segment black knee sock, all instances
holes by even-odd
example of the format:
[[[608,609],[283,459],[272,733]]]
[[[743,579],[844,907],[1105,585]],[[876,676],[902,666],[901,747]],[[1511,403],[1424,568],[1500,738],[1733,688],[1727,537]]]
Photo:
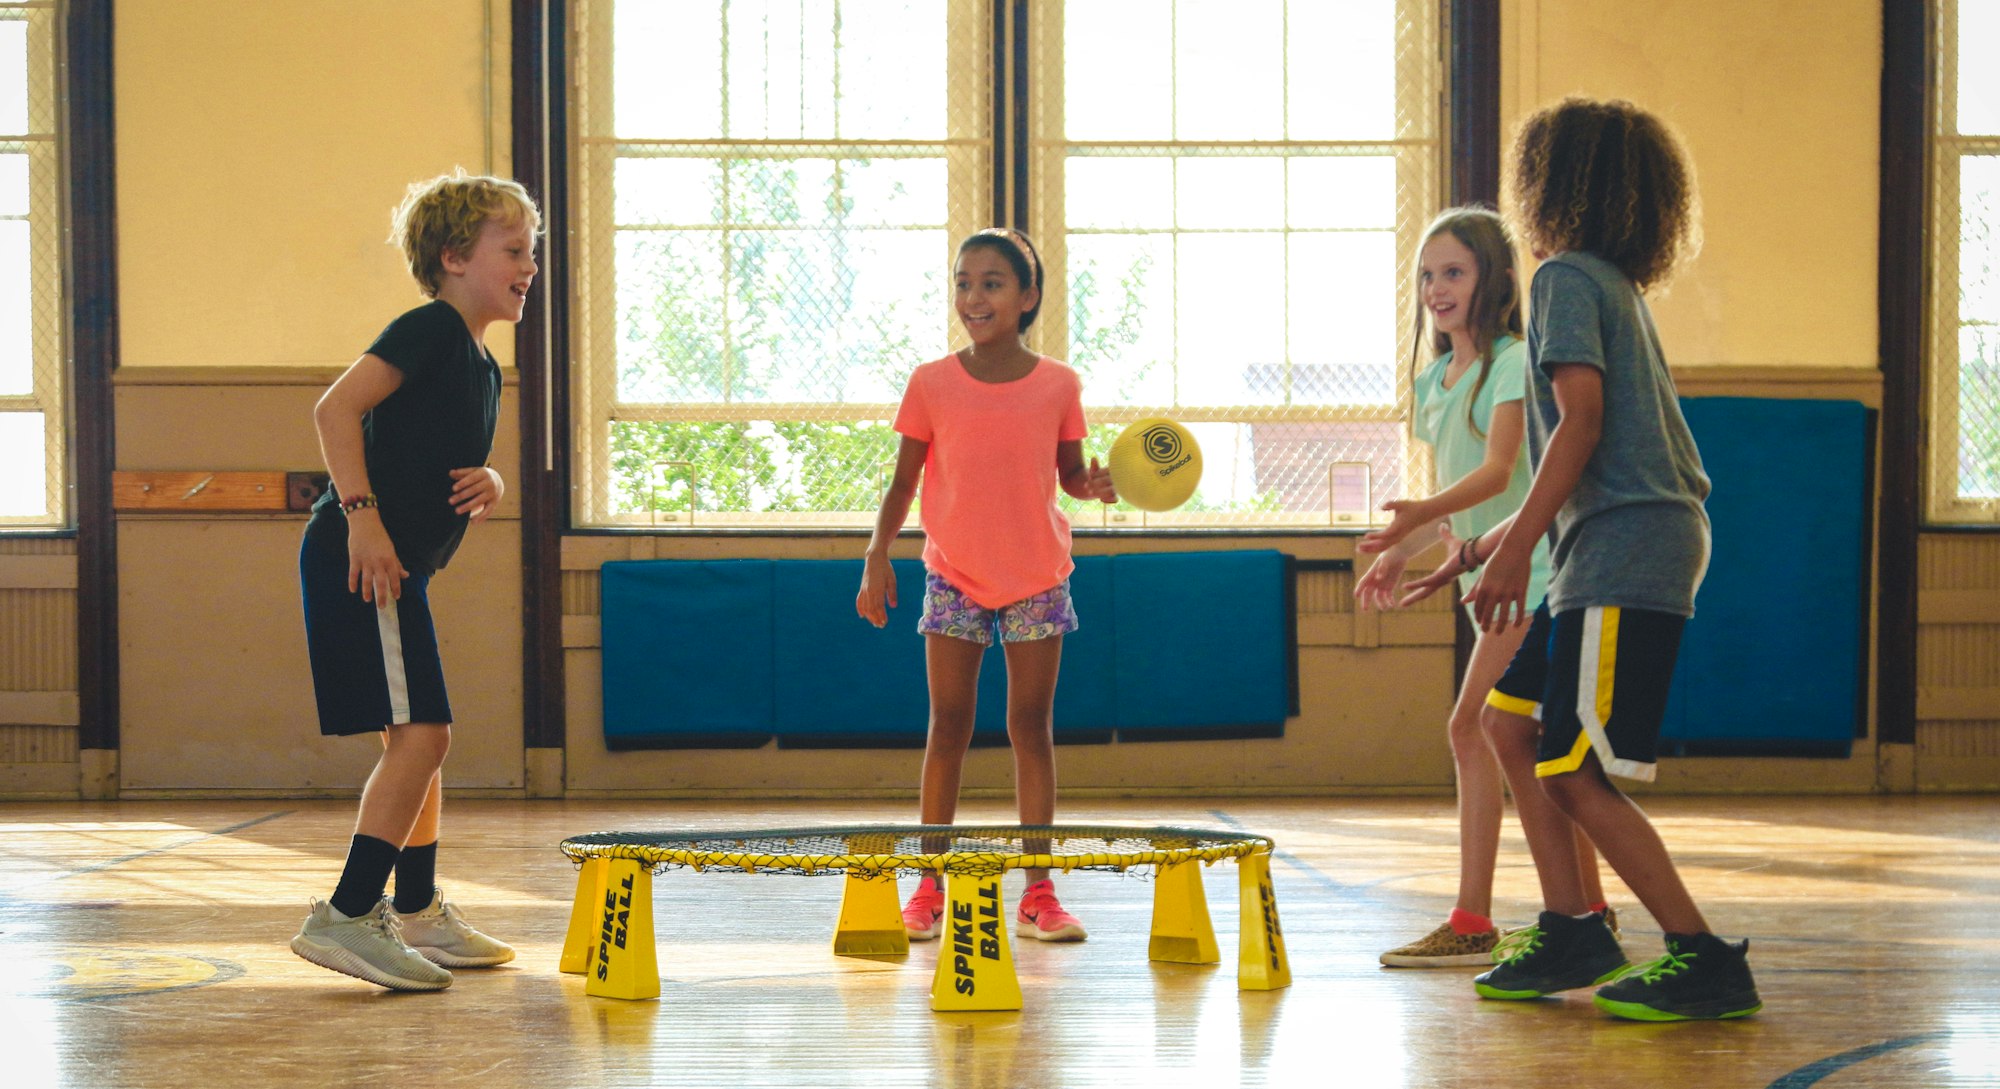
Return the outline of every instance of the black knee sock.
[[[348,857],[338,884],[330,899],[331,905],[349,918],[367,914],[381,898],[391,872],[396,866],[399,851],[397,847],[378,838],[357,834],[353,838]]]
[[[429,906],[435,891],[437,842],[424,845],[404,847],[394,865],[395,882],[394,911],[405,914],[419,912]]]

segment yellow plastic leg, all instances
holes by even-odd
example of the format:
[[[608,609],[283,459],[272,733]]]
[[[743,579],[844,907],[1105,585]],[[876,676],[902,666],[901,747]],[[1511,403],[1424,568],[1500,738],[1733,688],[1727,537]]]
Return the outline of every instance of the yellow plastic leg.
[[[931,1007],[935,1011],[975,1011],[1020,1010],[1022,1000],[1010,948],[1007,917],[1001,895],[1001,875],[977,876],[953,873],[946,875],[947,904],[934,979]]]
[[[1220,956],[1204,892],[1199,862],[1188,861],[1161,866],[1156,878],[1149,953],[1149,960],[1195,964],[1219,964]]]
[[[900,955],[909,953],[909,939],[901,921],[895,873],[866,876],[850,871],[845,878],[842,903],[833,942],[834,954],[844,956]]]
[[[646,999],[658,997],[660,988],[651,911],[653,901],[651,872],[635,860],[619,859],[609,861],[600,909],[596,950],[586,977],[586,994],[623,999]]]
[[[1258,852],[1238,859],[1240,893],[1239,990],[1274,990],[1290,986],[1291,976],[1269,872],[1270,855]]]
[[[559,971],[568,974],[582,974],[589,968],[592,955],[595,950],[601,905],[604,895],[607,862],[599,857],[585,860],[580,868],[572,909],[559,963]]]

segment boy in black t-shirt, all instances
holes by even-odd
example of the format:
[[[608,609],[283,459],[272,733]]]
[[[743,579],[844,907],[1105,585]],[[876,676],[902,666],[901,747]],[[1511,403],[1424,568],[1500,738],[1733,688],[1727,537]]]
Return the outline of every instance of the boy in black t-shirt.
[[[326,901],[316,901],[290,948],[308,961],[396,990],[438,990],[452,983],[448,967],[483,967],[512,960],[513,949],[467,925],[435,887],[442,763],[449,747],[451,715],[427,597],[428,578],[448,562],[469,525],[487,519],[505,492],[501,476],[487,465],[497,420],[500,375],[482,337],[493,322],[519,322],[533,276],[540,215],[525,190],[513,181],[459,174],[413,185],[394,215],[392,236],[431,303],[399,316],[319,400],[313,415],[333,487],[314,507],[299,557],[308,642],[322,735],[384,734],[385,750],[363,789],[356,829],[338,886]],[[396,879],[393,905],[383,894],[392,871]]]

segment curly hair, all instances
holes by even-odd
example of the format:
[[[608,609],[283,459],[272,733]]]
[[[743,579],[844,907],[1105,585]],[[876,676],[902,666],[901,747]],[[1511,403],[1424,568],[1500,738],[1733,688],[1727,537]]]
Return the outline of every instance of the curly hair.
[[[1501,335],[1523,336],[1521,297],[1515,275],[1516,263],[1513,241],[1501,216],[1489,208],[1474,205],[1444,209],[1425,230],[1411,259],[1413,308],[1412,375],[1416,374],[1427,346],[1433,359],[1452,349],[1451,337],[1432,327],[1423,297],[1421,261],[1424,248],[1437,236],[1449,234],[1473,253],[1478,279],[1468,306],[1466,321],[1473,338],[1479,368],[1467,404],[1468,422],[1473,432],[1483,439],[1485,434],[1473,417],[1473,410],[1491,369],[1494,343]]]
[[[1539,253],[1589,252],[1615,265],[1643,291],[1666,284],[1676,269],[1699,250],[1698,202],[1692,166],[1680,142],[1659,118],[1623,100],[1601,101],[1572,97],[1536,112],[1524,122],[1515,141],[1512,201],[1520,237]]]
[[[512,180],[486,176],[469,176],[460,171],[412,184],[401,203],[393,210],[390,242],[402,248],[410,270],[428,296],[435,298],[443,282],[443,253],[469,254],[487,221],[499,222],[512,227],[525,219],[538,237],[541,232],[539,211],[523,186]]]

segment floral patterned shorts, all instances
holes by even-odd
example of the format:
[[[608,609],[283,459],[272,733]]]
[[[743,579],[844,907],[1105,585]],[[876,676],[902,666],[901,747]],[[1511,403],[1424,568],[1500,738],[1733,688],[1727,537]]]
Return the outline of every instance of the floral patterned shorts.
[[[993,644],[996,632],[1001,642],[1018,642],[1044,639],[1075,631],[1079,625],[1066,581],[1050,589],[996,609],[983,608],[938,574],[926,571],[925,604],[918,625],[918,632],[964,639],[987,647]]]

